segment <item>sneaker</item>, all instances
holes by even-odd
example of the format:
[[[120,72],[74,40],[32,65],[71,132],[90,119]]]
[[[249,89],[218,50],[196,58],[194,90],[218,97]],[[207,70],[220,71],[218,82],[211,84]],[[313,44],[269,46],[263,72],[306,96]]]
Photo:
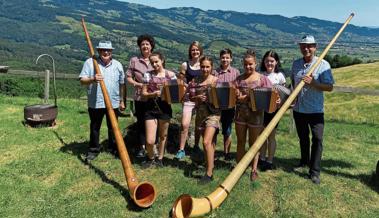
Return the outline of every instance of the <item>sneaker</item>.
[[[179,150],[176,154],[175,158],[181,160],[179,159],[183,159],[185,156],[185,151],[183,150]]]
[[[88,152],[85,159],[87,161],[91,161],[95,159],[99,154],[98,152]]]
[[[143,163],[142,161],[142,168],[147,169],[147,168],[151,168],[156,166],[156,162],[155,159],[151,159],[147,158],[146,159]]]
[[[202,177],[201,178],[199,181],[199,184],[203,184],[202,185],[210,183],[212,180],[213,182],[213,175],[211,176],[209,176],[206,174]]]
[[[164,167],[162,159],[160,159],[156,158],[155,161],[155,166],[160,168]]]
[[[310,176],[310,178],[313,183],[318,185],[319,183],[320,185],[320,180],[319,176],[315,175],[311,175],[313,176]]]
[[[141,158],[145,157],[146,155],[146,153],[145,149],[142,148],[137,152],[136,157]]]
[[[255,182],[258,178],[258,172],[256,171],[252,171],[250,175],[250,181]]]
[[[231,153],[224,153],[224,159],[225,161],[229,161],[232,160],[232,156]]]

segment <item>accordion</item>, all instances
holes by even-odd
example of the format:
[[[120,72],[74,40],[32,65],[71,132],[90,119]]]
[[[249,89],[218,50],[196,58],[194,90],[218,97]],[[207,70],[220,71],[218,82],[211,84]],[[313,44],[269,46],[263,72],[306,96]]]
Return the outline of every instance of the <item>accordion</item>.
[[[170,104],[175,103],[181,103],[185,94],[185,88],[184,84],[182,80],[167,80],[163,85],[161,92],[161,97],[163,101],[165,101]]]
[[[281,107],[287,99],[291,93],[291,90],[288,88],[282,85],[274,85],[273,89],[274,88],[278,92],[280,99],[280,103],[279,107]]]
[[[262,110],[267,111],[265,112],[271,113],[275,112],[286,100],[290,94],[291,92],[289,89],[284,86],[278,85],[274,85],[273,88],[258,88],[250,89],[249,93],[250,97],[250,101],[251,107],[253,111]],[[280,102],[281,102],[278,106],[277,102],[278,98],[280,98]]]
[[[236,90],[235,86],[231,83],[227,82],[222,82],[214,84],[210,87],[208,91],[208,95],[209,103],[211,103],[215,108],[224,110],[234,108],[236,104]]]
[[[255,89],[250,89],[249,93],[250,99],[251,109],[254,111],[263,110],[269,113],[275,112],[277,108],[277,103],[276,103],[279,96],[277,91],[275,89],[269,88],[253,88]]]

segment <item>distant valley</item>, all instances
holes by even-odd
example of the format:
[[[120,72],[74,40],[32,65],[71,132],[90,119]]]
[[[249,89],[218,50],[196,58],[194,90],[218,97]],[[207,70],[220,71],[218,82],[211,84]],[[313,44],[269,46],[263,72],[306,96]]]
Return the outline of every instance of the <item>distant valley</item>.
[[[256,48],[259,58],[267,50],[272,48],[278,51],[282,58],[285,67],[289,66],[293,59],[300,56],[296,42],[302,34],[309,33],[314,35],[319,42],[320,52],[343,24],[306,17],[298,17],[288,18],[283,16],[213,10],[205,11],[194,8],[182,8],[158,9],[141,5],[109,0],[102,1],[94,0],[31,0],[25,1],[17,0],[7,1],[0,1],[0,65],[7,65],[14,69],[37,70],[48,67],[48,63],[37,67],[34,62],[38,54],[49,53],[56,59],[57,71],[64,73],[79,73],[82,63],[87,58],[88,52],[79,20],[84,16],[94,45],[101,39],[110,39],[116,48],[114,56],[126,65],[130,57],[137,54],[136,38],[139,34],[148,33],[154,36],[157,41],[157,48],[167,56],[169,68],[177,69],[178,65],[187,58],[187,49],[190,42],[197,40],[203,44],[207,54],[216,57],[220,48],[229,47],[235,52],[235,66],[240,67],[240,57],[247,48]],[[366,61],[379,59],[379,28],[358,27],[350,24],[329,53],[354,56]]]

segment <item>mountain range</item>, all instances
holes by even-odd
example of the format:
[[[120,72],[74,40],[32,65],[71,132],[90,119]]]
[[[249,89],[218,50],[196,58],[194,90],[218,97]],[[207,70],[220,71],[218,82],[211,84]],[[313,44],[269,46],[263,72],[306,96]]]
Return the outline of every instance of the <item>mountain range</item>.
[[[339,23],[301,16],[289,18],[277,15],[269,15],[229,11],[211,10],[206,11],[191,7],[185,8],[158,9],[142,5],[112,0],[14,0],[10,1],[0,0],[0,65],[8,65],[12,68],[20,68],[32,70],[39,69],[48,65],[35,66],[34,61],[37,56],[42,53],[50,53],[57,61],[57,70],[67,73],[79,73],[83,61],[88,57],[88,51],[80,23],[81,18],[84,17],[94,45],[101,39],[111,40],[116,48],[115,55],[123,64],[127,64],[130,57],[139,53],[136,43],[136,37],[141,34],[148,33],[154,36],[157,42],[157,48],[167,56],[169,66],[175,67],[187,58],[188,44],[195,40],[200,41],[206,50],[206,54],[216,57],[220,48],[229,47],[234,51],[237,61],[247,48],[256,48],[259,57],[267,50],[272,48],[278,51],[283,58],[284,64],[289,64],[294,58],[299,56],[297,41],[304,34],[314,34],[321,48],[325,46],[343,24]],[[362,27],[349,25],[338,40],[332,52],[357,56],[365,60],[379,58],[379,28]]]

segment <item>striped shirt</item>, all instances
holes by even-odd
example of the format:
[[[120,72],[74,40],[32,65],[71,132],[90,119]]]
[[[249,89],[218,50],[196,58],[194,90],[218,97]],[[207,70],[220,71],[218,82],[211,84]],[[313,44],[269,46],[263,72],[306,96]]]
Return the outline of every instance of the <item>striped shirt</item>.
[[[123,69],[123,67],[121,63],[114,59],[110,63],[105,66],[101,60],[98,60],[98,64],[100,69],[100,71],[104,78],[104,82],[108,92],[113,108],[118,108],[120,99],[120,84],[124,84],[125,80],[125,75]],[[87,87],[88,103],[88,107],[96,109],[97,108],[105,108],[105,104],[103,94],[99,83],[92,83]],[[88,58],[85,62],[79,77],[80,78],[84,77],[93,78],[95,74],[92,58]]]

